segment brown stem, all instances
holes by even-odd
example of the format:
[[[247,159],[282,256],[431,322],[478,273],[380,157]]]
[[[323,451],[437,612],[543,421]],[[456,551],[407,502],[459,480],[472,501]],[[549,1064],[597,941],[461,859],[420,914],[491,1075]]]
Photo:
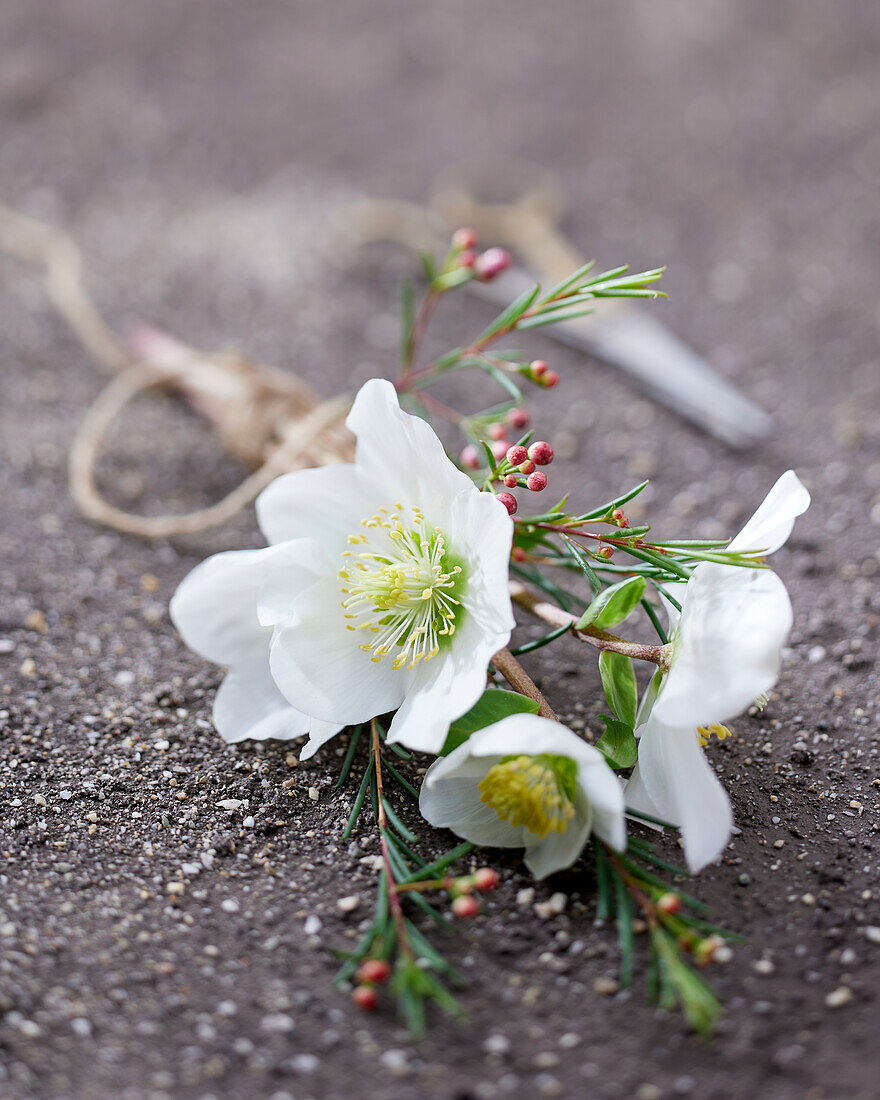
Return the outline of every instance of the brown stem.
[[[428,325],[439,298],[439,293],[430,287],[423,298],[414,320],[409,340],[407,344],[405,357],[401,373],[402,379],[412,374],[412,365],[417,351]]]
[[[578,617],[546,601],[517,581],[511,581],[509,586],[511,599],[543,621],[554,627],[569,626],[575,636],[601,650],[608,650],[639,660],[651,662],[663,669],[668,668],[669,648],[664,646],[627,642],[591,624],[581,629],[577,628]]]
[[[538,703],[540,715],[555,721],[559,720],[539,689],[525,671],[522,666],[508,649],[504,648],[496,653],[490,661],[515,691],[532,699]]]
[[[406,928],[405,919],[391,863],[386,835],[388,826],[384,802],[384,790],[381,766],[381,746],[377,724],[374,720],[371,724],[372,736],[371,746],[375,769],[377,790],[377,821],[379,828],[381,850],[386,879],[389,904],[396,929],[399,949],[411,958],[415,957]]]

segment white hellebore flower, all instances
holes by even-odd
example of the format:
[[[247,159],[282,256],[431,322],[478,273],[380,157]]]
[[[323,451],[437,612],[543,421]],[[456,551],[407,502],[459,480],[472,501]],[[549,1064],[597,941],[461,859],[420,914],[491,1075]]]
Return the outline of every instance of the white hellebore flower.
[[[681,604],[681,613],[668,603],[672,652],[668,671],[656,674],[640,710],[638,762],[625,790],[628,807],[648,813],[680,827],[688,866],[693,872],[718,859],[729,838],[733,822],[730,801],[702,751],[712,733],[724,738],[729,732],[722,726],[768,692],[777,679],[783,646],[792,624],[792,606],[782,581],[770,570],[705,562],[696,568],[687,584],[668,585],[670,594]],[[782,475],[751,519],[726,549],[760,558],[779,549],[789,537],[795,521],[809,506],[811,496],[792,470]]]
[[[448,828],[469,841],[482,846],[525,848],[525,862],[537,879],[574,864],[592,831],[618,851],[625,848],[624,798],[622,786],[602,754],[561,724],[533,714],[515,714],[480,730],[444,758],[436,760],[427,771],[420,795],[420,811],[431,825]]]
[[[392,383],[374,378],[360,389],[346,423],[357,437],[356,462],[299,471],[279,477],[258,497],[257,518],[270,546],[263,550],[224,553],[208,560],[185,579],[171,603],[172,619],[191,648],[232,669],[216,696],[214,719],[226,740],[311,734],[306,757],[342,727],[396,710],[388,738],[420,751],[439,752],[451,722],[472,707],[484,689],[489,658],[507,643],[514,624],[507,585],[513,521],[493,494],[483,493],[450,460],[428,423],[401,410]]]

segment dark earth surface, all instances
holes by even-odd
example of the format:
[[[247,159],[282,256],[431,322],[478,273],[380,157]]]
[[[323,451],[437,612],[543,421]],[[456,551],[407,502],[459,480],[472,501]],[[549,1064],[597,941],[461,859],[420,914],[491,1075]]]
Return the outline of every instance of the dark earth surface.
[[[11,260],[0,260],[2,487],[0,521],[0,820],[4,861],[0,906],[0,1095],[11,1098],[225,1098],[562,1096],[839,1098],[878,1096],[878,670],[880,487],[880,205],[880,7],[871,2],[464,3],[99,2],[90,0],[4,0],[0,6],[0,199],[70,230],[87,253],[89,286],[115,328],[146,319],[203,348],[233,345],[303,374],[326,396],[393,367],[395,280],[410,260],[382,249],[345,254],[329,230],[339,206],[360,193],[422,198],[441,169],[488,154],[540,162],[556,171],[572,201],[566,231],[602,263],[668,264],[667,301],[649,306],[777,417],[778,434],[765,446],[735,455],[642,397],[618,376],[544,340],[534,341],[564,379],[537,411],[537,426],[568,458],[553,467],[553,490],[569,487],[588,505],[651,475],[644,511],[668,537],[734,532],[782,469],[795,466],[812,491],[814,505],[775,564],[792,591],[796,620],[779,685],[765,711],[735,722],[736,738],[710,750],[733,798],[740,834],[695,888],[749,943],[711,973],[728,1011],[711,1043],[689,1036],[679,1019],[644,1006],[641,988],[602,997],[593,984],[616,975],[614,933],[596,928],[588,869],[537,886],[534,902],[565,892],[566,911],[543,921],[518,893],[530,884],[514,858],[497,860],[504,881],[481,917],[438,940],[469,978],[467,1027],[436,1020],[427,1040],[412,1044],[387,1009],[366,1017],[330,986],[334,949],[346,947],[369,912],[377,848],[367,815],[351,846],[339,838],[354,792],[332,790],[344,741],[298,767],[288,745],[225,747],[210,727],[210,701],[221,674],[185,650],[168,621],[167,602],[182,575],[209,552],[259,543],[251,510],[225,529],[155,546],[97,528],[77,516],[66,491],[65,454],[73,426],[103,383],[100,374],[47,304],[37,275]],[[117,433],[103,469],[119,503],[146,511],[200,506],[231,487],[242,474],[199,421],[168,400],[143,400]],[[597,732],[597,676],[574,642],[533,657],[528,664],[564,718]],[[436,347],[457,345],[487,320],[486,306],[466,299],[439,315]],[[347,916],[336,901],[355,894],[362,904]]]

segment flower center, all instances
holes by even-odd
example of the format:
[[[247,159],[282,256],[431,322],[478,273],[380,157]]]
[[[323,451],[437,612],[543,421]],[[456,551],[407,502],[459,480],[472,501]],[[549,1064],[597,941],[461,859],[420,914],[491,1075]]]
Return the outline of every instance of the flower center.
[[[577,766],[573,760],[563,756],[542,754],[535,756],[522,755],[506,757],[492,767],[480,783],[481,800],[493,809],[501,820],[509,821],[512,826],[523,826],[543,839],[552,831],[563,833],[574,814],[574,800]]]
[[[348,630],[367,632],[368,639],[359,645],[375,662],[393,654],[394,669],[413,668],[422,660],[431,660],[451,638],[464,613],[459,599],[465,579],[462,567],[447,549],[445,538],[440,528],[428,529],[422,511],[397,503],[392,510],[380,509],[377,514],[362,521],[363,532],[348,536],[348,544],[359,549],[344,552],[344,566],[339,572],[343,606]]]

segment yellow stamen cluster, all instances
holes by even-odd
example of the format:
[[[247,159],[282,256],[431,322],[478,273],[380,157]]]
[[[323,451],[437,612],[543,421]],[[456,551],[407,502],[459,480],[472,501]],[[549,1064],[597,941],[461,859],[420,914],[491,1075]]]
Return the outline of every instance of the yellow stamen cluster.
[[[493,809],[501,820],[509,821],[512,826],[522,826],[543,839],[552,831],[563,833],[575,812],[571,798],[565,788],[556,757],[520,755],[497,763],[488,772],[479,785],[481,800]],[[557,758],[567,764],[572,764],[564,758]]]
[[[348,544],[359,549],[344,552],[345,565],[339,572],[343,598],[341,602],[349,630],[366,632],[370,638],[359,645],[375,662],[393,654],[392,664],[395,669],[414,668],[419,661],[432,659],[455,631],[460,602],[456,597],[463,579],[461,566],[451,563],[442,531],[438,527],[428,530],[424,515],[419,509],[396,503],[391,510],[384,509],[362,521],[363,532],[349,536]]]
[[[697,732],[702,747],[707,747],[713,735],[720,741],[733,736],[732,731],[724,725],[718,724],[705,727],[699,727]]]

